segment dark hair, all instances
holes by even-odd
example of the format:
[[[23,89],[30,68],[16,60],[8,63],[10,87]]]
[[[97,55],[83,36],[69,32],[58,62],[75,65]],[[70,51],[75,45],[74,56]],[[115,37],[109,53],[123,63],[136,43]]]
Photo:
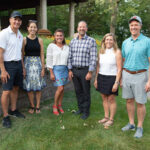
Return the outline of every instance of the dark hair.
[[[27,27],[29,27],[31,23],[35,23],[38,28],[37,24],[37,20],[28,20],[28,24]]]
[[[63,35],[64,37],[64,31],[61,29],[57,29],[56,31],[55,29],[54,36],[57,32],[61,32]],[[66,45],[64,44],[66,44],[65,40],[65,36],[62,42],[62,44]],[[56,43],[56,42],[55,37],[53,43],[57,44]]]

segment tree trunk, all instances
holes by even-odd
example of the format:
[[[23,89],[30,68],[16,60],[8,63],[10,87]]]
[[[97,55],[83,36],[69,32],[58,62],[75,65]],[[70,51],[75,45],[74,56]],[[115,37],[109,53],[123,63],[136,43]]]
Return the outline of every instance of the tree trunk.
[[[115,34],[116,23],[117,19],[118,5],[120,0],[110,0],[110,12],[111,16],[110,25],[110,33],[114,33]]]

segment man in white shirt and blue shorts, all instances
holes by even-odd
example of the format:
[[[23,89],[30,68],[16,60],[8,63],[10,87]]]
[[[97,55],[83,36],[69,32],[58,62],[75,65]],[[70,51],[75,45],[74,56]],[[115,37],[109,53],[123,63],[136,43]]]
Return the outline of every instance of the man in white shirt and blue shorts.
[[[8,28],[3,29],[0,33],[0,62],[1,78],[3,91],[1,97],[1,101],[3,114],[3,118],[2,123],[3,127],[10,128],[11,126],[11,121],[9,117],[9,115],[11,115],[15,117],[25,118],[25,116],[19,112],[16,108],[16,104],[18,96],[18,93],[19,87],[22,87],[23,80],[22,61],[22,55],[21,51],[22,49],[23,37],[19,30],[20,27],[22,23],[22,16],[18,11],[14,11],[11,15],[9,20],[10,24]],[[10,110],[8,113],[9,102],[9,98],[10,96],[11,104]]]

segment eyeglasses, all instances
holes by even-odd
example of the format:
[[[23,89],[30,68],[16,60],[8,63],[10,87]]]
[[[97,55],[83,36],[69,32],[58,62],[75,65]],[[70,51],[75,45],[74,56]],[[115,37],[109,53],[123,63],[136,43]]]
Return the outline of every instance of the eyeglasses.
[[[29,20],[29,23],[37,23],[37,20]]]

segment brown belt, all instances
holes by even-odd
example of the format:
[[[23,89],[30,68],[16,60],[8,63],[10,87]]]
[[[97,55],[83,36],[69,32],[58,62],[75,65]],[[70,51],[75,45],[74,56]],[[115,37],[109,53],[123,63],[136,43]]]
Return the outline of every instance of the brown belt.
[[[131,74],[135,74],[147,71],[146,69],[135,71],[130,71],[124,68],[123,68],[125,71]]]

